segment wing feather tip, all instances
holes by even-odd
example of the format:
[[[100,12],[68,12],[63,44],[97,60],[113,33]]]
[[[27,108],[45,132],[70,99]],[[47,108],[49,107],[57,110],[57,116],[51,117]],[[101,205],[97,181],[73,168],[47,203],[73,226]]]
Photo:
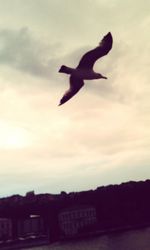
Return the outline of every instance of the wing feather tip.
[[[63,105],[62,104],[61,101],[58,105],[59,106]]]

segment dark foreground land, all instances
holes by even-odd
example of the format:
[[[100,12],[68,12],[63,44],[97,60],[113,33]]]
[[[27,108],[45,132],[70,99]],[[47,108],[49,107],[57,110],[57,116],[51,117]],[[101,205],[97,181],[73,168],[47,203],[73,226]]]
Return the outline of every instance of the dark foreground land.
[[[1,250],[7,250],[32,249],[37,249],[37,247],[44,250],[54,250],[58,249],[62,250],[66,250],[66,247],[70,246],[69,250],[70,249],[76,249],[76,246],[78,246],[78,249],[85,250],[85,244],[87,250],[90,249],[99,250],[101,246],[103,250],[104,249],[113,250],[111,249],[120,250],[125,250],[129,249],[138,250],[149,250],[150,240],[149,235],[150,231],[150,227],[139,227],[141,228],[125,229],[117,229],[105,231],[104,232],[95,234],[84,237],[80,237],[72,239],[61,241],[59,241],[52,243],[40,240],[34,240],[30,241],[30,240],[23,242],[15,242],[12,244],[4,245],[0,247]]]
[[[132,181],[118,185],[112,185],[99,187],[95,190],[90,190],[88,191],[67,193],[63,191],[59,195],[47,194],[39,194],[35,195],[34,192],[28,192],[26,196],[14,195],[13,196],[0,199],[0,218],[10,218],[12,221],[12,240],[15,242],[18,238],[18,230],[17,226],[18,221],[22,220],[28,217],[32,214],[37,214],[42,218],[44,225],[42,233],[46,233],[45,243],[43,241],[42,244],[46,244],[57,241],[63,238],[64,241],[69,239],[62,234],[58,218],[61,211],[74,207],[89,206],[95,207],[97,219],[95,224],[90,226],[85,227],[74,237],[76,238],[97,235],[109,232],[124,230],[130,230],[128,229],[150,226],[150,201],[149,197],[150,191],[150,180],[136,182]],[[26,240],[21,244],[30,245],[26,243],[40,244],[40,240],[35,240],[31,242],[30,240]],[[12,245],[15,243],[10,243],[7,245]],[[3,243],[0,248],[4,247]]]

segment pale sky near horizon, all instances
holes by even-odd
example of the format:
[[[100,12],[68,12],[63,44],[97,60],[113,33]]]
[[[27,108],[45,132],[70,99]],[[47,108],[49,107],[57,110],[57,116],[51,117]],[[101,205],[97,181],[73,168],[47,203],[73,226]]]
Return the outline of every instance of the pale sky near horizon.
[[[149,71],[150,61],[150,34],[149,30],[150,24],[150,0],[136,0],[54,0],[0,0],[0,118],[0,182],[1,186],[0,197],[16,194],[24,194],[32,189],[37,193],[58,193],[62,191],[67,192],[94,189],[99,186],[131,181],[145,180],[150,178],[150,79]],[[84,52],[97,46],[102,37],[110,31],[113,36],[113,47],[109,54],[96,62],[94,70],[107,76],[108,80],[85,81],[85,85],[78,94],[65,104],[59,107],[57,106],[62,96],[68,87],[68,76],[57,72],[62,64],[73,67],[77,65]]]

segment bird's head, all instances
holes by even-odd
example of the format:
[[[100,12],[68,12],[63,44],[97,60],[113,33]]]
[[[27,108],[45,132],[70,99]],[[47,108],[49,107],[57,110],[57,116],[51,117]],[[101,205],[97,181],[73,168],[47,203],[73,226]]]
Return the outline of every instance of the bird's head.
[[[62,73],[66,73],[67,67],[64,65],[62,65],[59,70],[58,72]]]
[[[97,73],[96,74],[96,78],[94,79],[102,79],[100,78],[104,79],[107,79],[107,77],[102,75],[103,74]]]
[[[103,74],[98,73],[98,78],[101,79],[99,78],[106,79],[108,78],[102,75]]]

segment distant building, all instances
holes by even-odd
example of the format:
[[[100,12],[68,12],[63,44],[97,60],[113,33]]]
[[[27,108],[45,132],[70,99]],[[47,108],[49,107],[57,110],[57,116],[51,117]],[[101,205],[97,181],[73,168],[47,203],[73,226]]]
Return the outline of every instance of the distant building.
[[[4,240],[11,239],[12,237],[12,224],[11,219],[5,218],[0,218],[0,240]]]
[[[84,207],[69,208],[64,210],[59,213],[58,218],[59,222],[59,226],[61,231],[62,236],[70,237],[75,236],[82,230],[85,228],[90,226],[96,224],[97,221],[96,210],[94,207],[90,206],[82,206]]]
[[[34,190],[33,190],[31,191],[30,191],[26,193],[26,197],[31,197],[35,196]]]
[[[39,217],[41,216],[35,215],[31,215],[31,217],[23,219],[23,218],[18,220],[17,228],[18,234],[17,232],[18,237],[26,237],[31,236],[35,235],[33,236],[38,236],[44,234],[45,230],[44,227],[44,223],[43,218]]]
[[[47,194],[37,194],[36,197],[37,200],[42,203],[45,201],[47,202],[52,201],[56,199],[55,197],[56,196],[51,194],[45,193]]]

